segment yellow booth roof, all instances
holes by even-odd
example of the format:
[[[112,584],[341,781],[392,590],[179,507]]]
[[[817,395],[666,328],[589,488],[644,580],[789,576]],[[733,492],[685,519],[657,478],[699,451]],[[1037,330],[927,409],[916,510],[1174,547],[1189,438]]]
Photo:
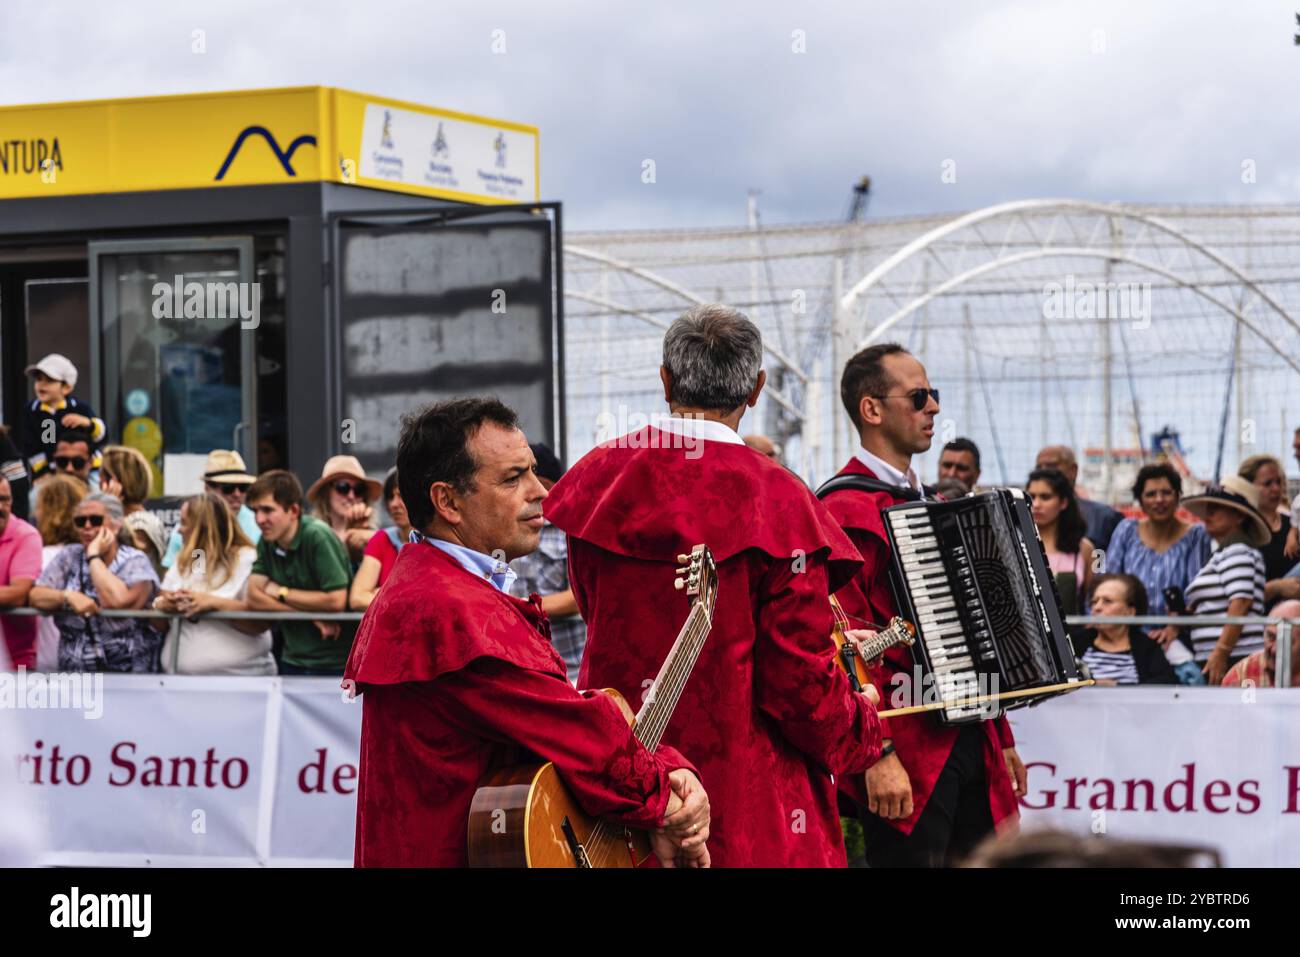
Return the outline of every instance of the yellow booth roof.
[[[336,182],[475,203],[501,204],[540,201],[538,128],[322,86],[275,89],[0,107],[0,199],[320,181]]]

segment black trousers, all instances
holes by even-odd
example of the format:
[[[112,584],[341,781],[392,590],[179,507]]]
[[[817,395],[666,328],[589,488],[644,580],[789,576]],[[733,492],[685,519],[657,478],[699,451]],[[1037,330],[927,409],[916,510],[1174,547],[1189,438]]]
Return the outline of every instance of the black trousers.
[[[981,722],[962,727],[925,808],[910,835],[905,835],[864,808],[861,815],[864,830],[866,862],[872,868],[953,866],[994,830],[988,798],[988,787],[983,760],[984,734]]]

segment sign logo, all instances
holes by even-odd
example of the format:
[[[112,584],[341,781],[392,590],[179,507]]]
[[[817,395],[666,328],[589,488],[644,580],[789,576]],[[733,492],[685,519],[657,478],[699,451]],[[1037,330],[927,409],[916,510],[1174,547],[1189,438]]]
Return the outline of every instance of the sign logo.
[[[385,149],[394,149],[395,145],[391,133],[391,111],[385,109],[381,138],[381,146]]]
[[[437,129],[436,137],[432,145],[432,155],[436,158],[445,158],[449,157],[449,147],[444,132],[443,123],[439,121]]]
[[[496,152],[496,166],[503,169],[506,165],[506,141],[503,132],[499,131],[493,145]]]
[[[16,175],[20,173],[32,173],[48,169],[56,169],[62,172],[63,166],[58,138],[54,137],[51,141],[41,138],[34,138],[27,140],[13,139],[0,142],[0,173]]]
[[[246,139],[255,134],[261,136],[268,144],[288,177],[295,177],[296,173],[290,163],[295,152],[302,145],[316,145],[316,136],[308,134],[300,135],[290,143],[287,150],[281,150],[273,134],[265,126],[253,125],[246,128],[240,132],[215,177],[216,182],[222,180],[226,174]]]

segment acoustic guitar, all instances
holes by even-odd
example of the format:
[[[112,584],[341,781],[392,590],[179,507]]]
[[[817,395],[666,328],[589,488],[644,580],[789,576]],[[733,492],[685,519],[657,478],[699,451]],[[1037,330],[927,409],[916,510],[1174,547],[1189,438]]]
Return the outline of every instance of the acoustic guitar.
[[[915,626],[900,617],[894,617],[886,628],[867,641],[856,643],[846,638],[846,633],[852,627],[847,615],[833,594],[830,599],[834,617],[832,637],[836,649],[834,658],[847,675],[852,689],[860,694],[871,681],[866,668],[867,664],[895,645],[910,646],[915,642]]]
[[[639,866],[651,854],[647,832],[588,815],[573,798],[552,762],[536,762],[497,769],[482,781],[472,801],[468,825],[468,854],[471,867],[530,867],[627,868]],[[603,691],[614,699],[634,729],[634,735],[651,753],[657,748],[711,628],[717,589],[716,571],[711,554],[704,545],[696,545],[690,555],[678,555],[678,561],[684,563],[674,584],[690,598],[690,611],[655,680],[645,693],[640,711],[634,716],[625,699],[614,688]]]

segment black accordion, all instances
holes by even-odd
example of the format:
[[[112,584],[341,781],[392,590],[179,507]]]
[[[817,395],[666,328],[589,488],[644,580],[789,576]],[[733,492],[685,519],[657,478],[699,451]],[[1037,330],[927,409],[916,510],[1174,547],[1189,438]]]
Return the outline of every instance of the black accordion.
[[[882,513],[893,556],[891,574],[898,613],[916,625],[914,652],[921,667],[925,701],[957,702],[984,695],[1084,681],[1065,625],[1055,581],[1024,495],[1017,490],[1000,489],[949,501],[913,501],[885,508]],[[1065,692],[1060,690],[990,702],[956,704],[935,710],[944,725],[959,725],[989,718],[1014,708],[1030,705]]]

